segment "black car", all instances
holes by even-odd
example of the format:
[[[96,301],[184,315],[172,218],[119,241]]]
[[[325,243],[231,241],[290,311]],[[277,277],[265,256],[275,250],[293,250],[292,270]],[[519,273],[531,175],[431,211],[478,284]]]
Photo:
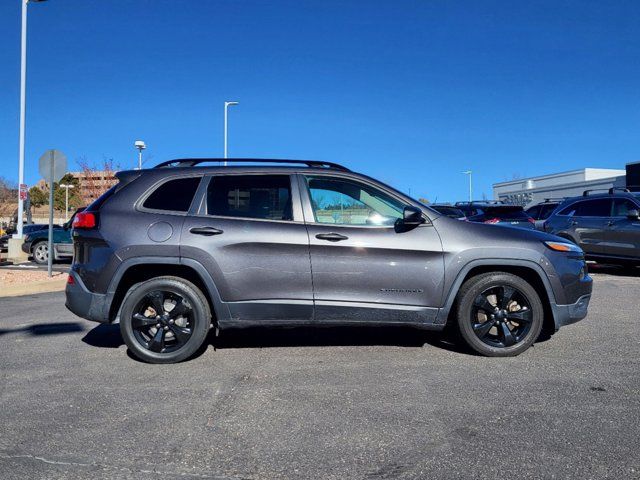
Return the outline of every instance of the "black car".
[[[544,328],[549,333],[586,316],[592,288],[581,249],[569,241],[541,232],[498,228],[451,219],[383,183],[334,163],[311,161],[235,159],[190,159],[165,162],[152,169],[118,172],[119,183],[74,218],[73,226],[74,258],[66,289],[66,306],[79,316],[101,322],[119,322],[122,335],[132,354],[148,362],[169,363],[187,359],[202,347],[210,328],[224,329],[250,326],[401,325],[440,331],[449,323],[472,350],[487,356],[514,356],[528,349]],[[219,166],[224,161],[242,166]]]
[[[545,199],[544,201],[529,207],[525,209],[525,212],[532,217],[535,221],[542,220],[546,220],[553,212],[566,198],[561,199]]]
[[[535,229],[535,221],[524,210],[522,206],[508,205],[488,205],[482,208],[481,213],[468,217],[468,221],[472,222],[527,229]]]
[[[466,216],[464,212],[460,208],[447,204],[429,204],[428,206],[439,213],[446,216],[450,218],[454,218],[460,220],[466,220]]]
[[[605,193],[595,193],[589,190],[585,191],[582,196],[566,199],[544,223],[544,230],[574,242],[582,248],[589,259],[598,261],[628,265],[640,264],[640,193],[632,193],[625,189],[612,188]]]
[[[475,201],[460,201],[455,203],[455,207],[459,209],[464,213],[466,217],[469,217],[477,215],[482,214],[485,209],[491,206],[500,205],[504,205],[504,202],[499,200],[479,200]]]
[[[48,224],[29,224],[27,225],[23,225],[23,235],[27,235],[27,234],[36,232],[43,229],[48,228]],[[8,252],[8,243],[13,234],[8,234],[0,236],[0,252]]]

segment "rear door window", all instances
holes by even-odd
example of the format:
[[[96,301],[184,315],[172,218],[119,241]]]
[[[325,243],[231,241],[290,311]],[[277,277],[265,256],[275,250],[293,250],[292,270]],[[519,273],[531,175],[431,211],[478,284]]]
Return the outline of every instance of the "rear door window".
[[[635,203],[628,199],[619,198],[615,199],[614,198],[613,214],[611,215],[615,216],[626,217],[630,210],[640,210],[640,208]]]
[[[196,177],[187,177],[170,180],[163,183],[144,201],[143,207],[147,209],[176,212],[186,212],[188,211],[202,177],[198,176]]]
[[[607,217],[611,215],[611,199],[594,199],[580,202],[574,215],[582,217]]]
[[[207,214],[216,216],[246,218],[269,220],[293,220],[290,179],[289,175],[228,175],[228,176],[213,176],[208,186],[207,197]]]
[[[611,199],[594,199],[592,200],[585,200],[576,202],[566,207],[559,212],[559,215],[577,216],[586,217],[606,217],[610,216],[611,210]]]

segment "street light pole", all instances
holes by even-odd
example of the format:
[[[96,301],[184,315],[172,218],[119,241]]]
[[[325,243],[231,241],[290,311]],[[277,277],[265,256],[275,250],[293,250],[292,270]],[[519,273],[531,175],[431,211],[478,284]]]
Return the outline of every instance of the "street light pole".
[[[136,141],[135,141],[134,145],[137,150],[138,148],[138,170],[142,170],[142,151],[147,148],[145,142],[140,140]]]
[[[22,5],[21,18],[21,60],[20,83],[20,109],[19,132],[19,170],[18,175],[19,191],[24,183],[24,168],[25,146],[26,100],[26,71],[27,49],[27,5],[29,1],[40,2],[46,0],[21,0]],[[24,201],[19,193],[18,206],[18,220],[17,231],[13,238],[23,239],[23,215]]]
[[[472,171],[470,170],[466,170],[468,171],[464,171],[461,173],[468,175],[469,181],[469,202],[472,202],[473,197],[472,192]]]
[[[231,101],[225,101],[224,104],[224,159],[228,158],[228,106],[239,105],[239,102]],[[223,166],[227,166],[227,162],[225,161]]]
[[[70,184],[59,184],[59,187],[65,189],[65,224],[68,220],[68,201],[69,189],[75,188],[74,187],[74,185]]]

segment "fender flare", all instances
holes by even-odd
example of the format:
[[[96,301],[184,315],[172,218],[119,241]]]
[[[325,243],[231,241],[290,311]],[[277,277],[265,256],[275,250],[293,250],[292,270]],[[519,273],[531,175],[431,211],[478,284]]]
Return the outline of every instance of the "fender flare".
[[[482,258],[484,259],[472,260],[460,269],[455,279],[450,288],[443,307],[439,310],[435,324],[445,324],[457,295],[464,280],[470,271],[476,267],[489,266],[521,267],[528,268],[536,272],[544,286],[549,300],[552,312],[556,303],[555,296],[552,288],[551,283],[544,269],[538,264],[530,260],[501,258]]]
[[[109,318],[109,314],[114,297],[121,280],[125,273],[133,266],[147,264],[159,264],[182,265],[193,269],[203,282],[207,290],[205,293],[211,301],[214,311],[213,313],[217,321],[224,321],[230,319],[230,313],[227,305],[222,300],[217,287],[213,279],[204,266],[195,260],[189,258],[173,257],[147,256],[126,259],[119,265],[110,282],[106,294],[105,310],[103,313],[105,318]],[[119,322],[120,309],[122,304],[126,298],[126,294],[114,318],[114,323]]]

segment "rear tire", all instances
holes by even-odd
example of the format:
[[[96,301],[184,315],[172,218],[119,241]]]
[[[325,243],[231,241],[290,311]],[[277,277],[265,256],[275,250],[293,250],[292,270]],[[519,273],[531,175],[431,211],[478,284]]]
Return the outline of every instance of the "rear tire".
[[[469,279],[462,286],[458,295],[456,312],[457,318],[457,328],[461,337],[472,350],[484,356],[497,357],[516,356],[528,349],[538,337],[542,329],[544,316],[542,303],[539,296],[531,284],[522,278],[506,272],[489,272]]]
[[[120,330],[123,338],[133,355],[143,361],[151,363],[175,363],[187,359],[197,352],[203,344],[208,334],[212,318],[208,302],[204,295],[193,283],[178,277],[164,276],[138,283],[131,288],[124,299],[120,316]]]

